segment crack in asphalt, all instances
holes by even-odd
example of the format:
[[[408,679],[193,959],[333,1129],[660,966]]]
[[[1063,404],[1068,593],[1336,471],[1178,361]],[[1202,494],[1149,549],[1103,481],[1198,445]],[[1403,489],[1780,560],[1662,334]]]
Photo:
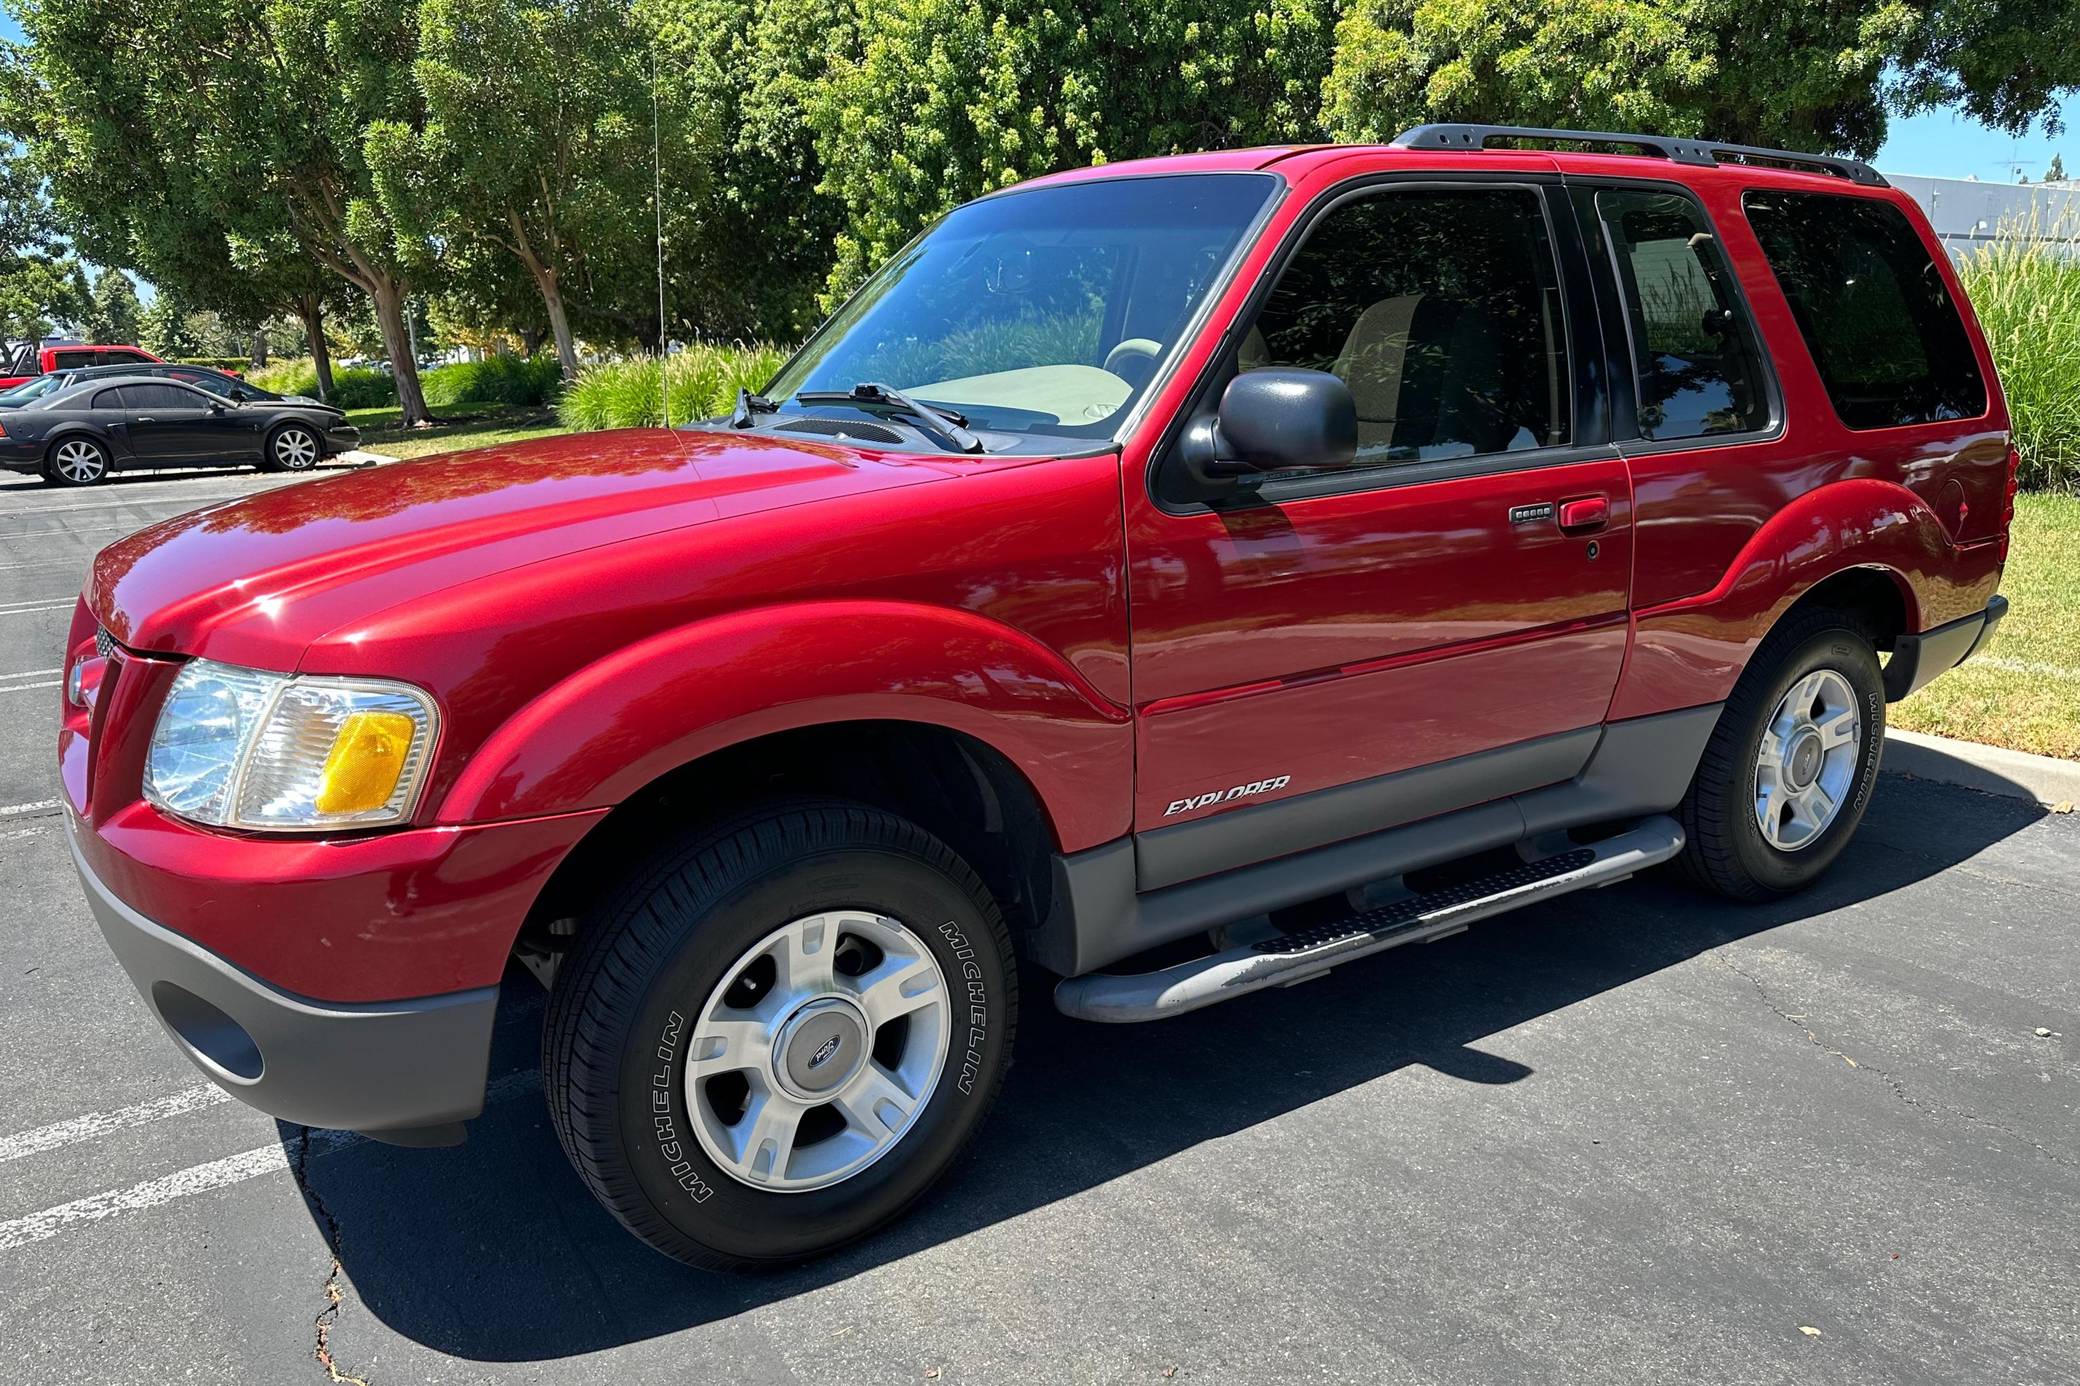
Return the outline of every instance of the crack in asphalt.
[[[1720,948],[1708,950],[1705,955],[1736,976],[1748,982],[1767,1009],[1802,1033],[1808,1042],[1828,1056],[1841,1059],[1849,1068],[1867,1071],[1877,1076],[1902,1104],[1931,1118],[1946,1116],[1986,1127],[2034,1149],[2047,1160],[2064,1167],[2080,1169],[2080,1163],[2063,1157],[2025,1133],[1996,1120],[1966,1110],[1914,1096],[1900,1078],[1889,1070],[1867,1061],[1860,1062],[1841,1050],[1831,1047],[1806,1025],[1804,1015],[1789,1012],[1777,1002],[1761,979],[1736,964]]]
[[[345,1291],[341,1283],[343,1267],[340,1251],[340,1223],[308,1180],[307,1166],[310,1154],[311,1127],[299,1127],[297,1155],[293,1166],[294,1182],[318,1218],[330,1255],[330,1267],[323,1286],[327,1302],[314,1318],[314,1359],[326,1370],[330,1382],[354,1386],[371,1386],[366,1377],[344,1371],[336,1363],[330,1347],[330,1336],[344,1302]]]

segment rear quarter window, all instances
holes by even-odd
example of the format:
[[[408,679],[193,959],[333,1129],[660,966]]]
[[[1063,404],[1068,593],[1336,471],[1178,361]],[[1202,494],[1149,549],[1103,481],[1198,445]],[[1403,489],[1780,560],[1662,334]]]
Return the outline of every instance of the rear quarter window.
[[[1968,336],[1940,272],[1926,246],[1900,209],[1886,201],[1831,194],[1749,191],[1743,199],[1745,211],[1790,306],[1839,419],[1849,428],[1864,430],[1974,417],[1986,411],[1987,392]]]

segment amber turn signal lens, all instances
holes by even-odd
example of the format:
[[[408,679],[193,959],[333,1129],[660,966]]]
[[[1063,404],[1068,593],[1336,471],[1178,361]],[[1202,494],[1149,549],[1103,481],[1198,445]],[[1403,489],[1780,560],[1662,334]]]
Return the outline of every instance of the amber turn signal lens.
[[[350,714],[341,725],[323,768],[314,807],[321,813],[334,814],[365,812],[383,808],[389,801],[401,777],[416,729],[412,718],[399,712],[363,711]]]

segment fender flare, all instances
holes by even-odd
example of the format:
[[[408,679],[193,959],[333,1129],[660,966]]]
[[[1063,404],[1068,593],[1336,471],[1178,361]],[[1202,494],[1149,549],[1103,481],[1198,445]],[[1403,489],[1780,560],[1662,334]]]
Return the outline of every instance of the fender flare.
[[[748,609],[668,629],[572,672],[521,707],[478,745],[440,805],[435,820],[443,825],[537,816],[614,806],[669,771],[758,736],[848,721],[900,721],[938,726],[966,734],[994,748],[1027,776],[1065,851],[1120,835],[1130,814],[1132,736],[1130,711],[1105,699],[1061,654],[1011,627],[972,612],[926,604],[883,600],[832,600]],[[1118,793],[1092,793],[1092,786],[1119,786]]]
[[[1907,633],[1920,630],[1959,600],[1951,590],[1962,552],[1934,511],[1907,486],[1872,478],[1850,478],[1820,486],[1781,509],[1757,529],[1711,589],[1634,612],[1632,648],[1609,714],[1613,720],[1721,700],[1726,697],[1758,644],[1798,601],[1826,580],[1856,569],[1881,575],[1892,583],[1901,601]]]

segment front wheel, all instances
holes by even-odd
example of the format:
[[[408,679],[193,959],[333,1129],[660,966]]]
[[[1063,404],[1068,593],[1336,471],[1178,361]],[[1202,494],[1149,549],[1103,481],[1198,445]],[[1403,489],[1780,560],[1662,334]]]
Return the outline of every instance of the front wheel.
[[[820,803],[774,807],[697,837],[664,855],[592,913],[556,980],[545,1027],[545,1085],[555,1127],[575,1167],[603,1204],[648,1245],[685,1263],[716,1268],[777,1264],[822,1253],[894,1219],[949,1166],[982,1120],[1008,1066],[1016,1013],[1015,969],[1001,916],[974,872],[918,825],[865,806]]]
[[[1876,650],[1858,621],[1843,612],[1816,609],[1794,615],[1767,636],[1728,700],[1678,813],[1686,834],[1683,866],[1696,882],[1736,899],[1760,900],[1802,888],[1820,875],[1847,844],[1866,809],[1878,771],[1886,722],[1886,700]]]
[[[267,470],[296,472],[312,469],[322,457],[321,447],[315,431],[300,424],[289,424],[278,428],[267,441],[263,465]]]

